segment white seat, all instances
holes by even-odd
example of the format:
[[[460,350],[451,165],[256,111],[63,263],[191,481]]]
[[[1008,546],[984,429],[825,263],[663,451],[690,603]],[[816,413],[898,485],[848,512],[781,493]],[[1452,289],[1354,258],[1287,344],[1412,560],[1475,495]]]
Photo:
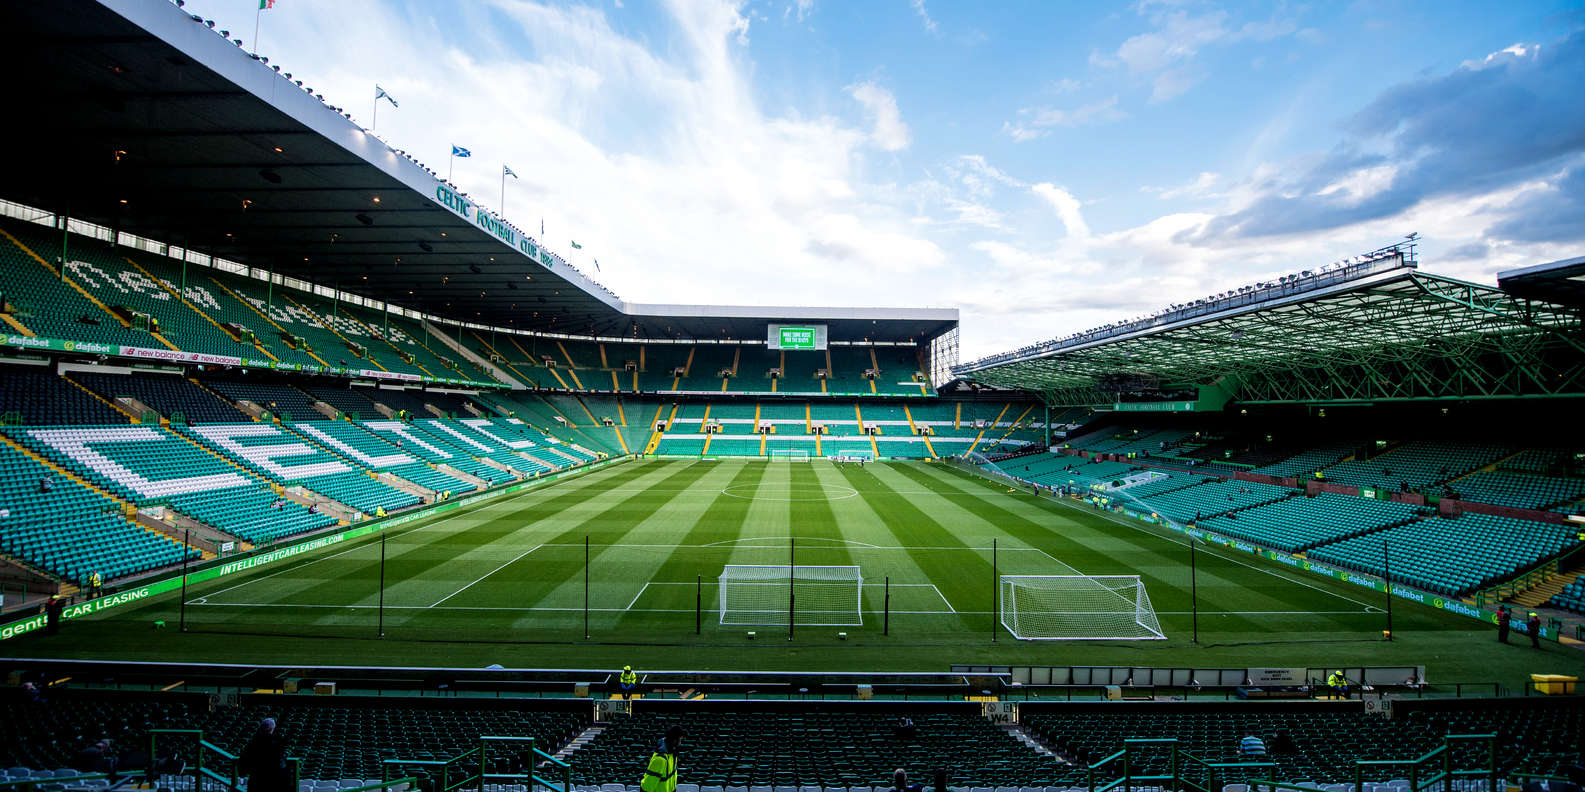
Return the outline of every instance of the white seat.
[[[697,784],[679,783],[676,788],[676,792],[698,792],[699,788]]]
[[[1222,792],[1248,792],[1248,785],[1240,783],[1231,783],[1223,786]]]
[[[774,792],[798,792],[798,788],[795,786],[774,786]]]

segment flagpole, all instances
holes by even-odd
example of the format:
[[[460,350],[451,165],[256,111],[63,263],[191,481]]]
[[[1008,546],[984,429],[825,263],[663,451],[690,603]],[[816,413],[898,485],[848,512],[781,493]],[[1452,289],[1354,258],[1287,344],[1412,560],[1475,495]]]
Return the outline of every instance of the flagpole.
[[[371,131],[377,129],[377,120],[379,96],[378,85],[373,104],[373,108],[371,126]]]
[[[504,186],[506,175],[506,169],[503,164],[501,179],[500,200],[498,204],[498,209],[503,219],[505,215],[504,204]]]
[[[256,10],[255,27],[253,38],[253,42],[254,54],[257,55],[259,51],[258,40],[261,14],[265,4],[261,3]]]
[[[452,174],[454,167],[454,162],[456,157],[455,150],[455,146],[454,146],[449,160],[448,169],[448,175],[447,182],[452,184]]]

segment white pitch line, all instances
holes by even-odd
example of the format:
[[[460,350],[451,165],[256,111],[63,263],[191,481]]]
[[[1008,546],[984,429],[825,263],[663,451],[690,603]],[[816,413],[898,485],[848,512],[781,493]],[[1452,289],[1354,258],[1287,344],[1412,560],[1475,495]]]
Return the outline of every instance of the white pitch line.
[[[543,545],[536,545],[536,546],[520,554],[509,561],[502,564],[490,572],[478,578],[429,606],[431,608],[435,607],[468,589],[499,571],[512,564],[529,554],[543,547]]]
[[[692,586],[701,585],[700,582],[672,581],[651,581],[645,585],[660,586],[670,585],[675,586]],[[915,587],[935,587],[930,583],[894,583],[890,586],[894,588]],[[885,587],[885,583],[870,582],[861,585],[877,588]],[[702,585],[709,586],[716,586],[720,584],[715,581],[703,581]],[[777,585],[783,585],[783,581],[773,581]]]
[[[1262,573],[1324,593],[1367,608],[1373,607],[1368,603],[1339,594],[1301,579],[1278,574],[1277,570],[1265,568],[1236,558],[1206,549],[1200,552],[1206,552],[1217,558],[1231,562]],[[1133,524],[1105,512],[1090,512],[1062,501],[1053,499],[1052,501],[1074,511],[1097,515],[1123,526],[1160,539],[1170,538]],[[1077,572],[1076,568],[1067,565],[1059,560],[1058,562]]]
[[[385,610],[426,610],[500,612],[550,612],[581,613],[584,609],[579,607],[519,606],[450,606],[441,607],[417,605],[384,605]],[[250,603],[204,603],[190,602],[189,605],[223,608],[291,608],[341,610],[359,610],[378,609],[380,605],[354,604],[339,605],[331,604]],[[1359,615],[1368,611],[1199,611],[1200,616],[1228,615],[1257,616],[1287,615],[1292,616],[1335,615]],[[648,608],[644,609],[591,607],[590,612],[613,613],[693,613],[694,609],[672,608]],[[990,615],[992,611],[924,610],[893,610],[891,615]],[[1160,611],[1161,615],[1191,615],[1191,611]],[[871,608],[861,611],[868,614],[881,614],[884,610]],[[705,608],[703,612],[718,613],[718,608]]]
[[[393,535],[402,536],[431,528],[461,517],[472,516],[495,507],[515,502],[529,496],[550,490],[559,484],[586,479],[589,475],[582,475],[559,480],[536,488],[527,492],[515,494],[509,497],[493,499],[478,508],[443,517],[414,528]],[[263,576],[250,578],[230,587],[204,595],[202,599],[222,594],[243,586],[250,585],[286,572],[300,570],[308,566],[363,548],[368,545],[361,544],[335,553],[291,565]],[[188,604],[193,604],[197,600],[191,600]]]
[[[649,586],[651,584],[647,582],[645,584],[630,602],[624,611],[631,611],[633,607]]]
[[[957,612],[944,595],[935,584],[929,584],[932,589],[934,589],[937,594],[947,606],[952,613],[956,613]]]
[[[981,547],[959,546],[885,546],[863,543],[856,540],[826,540],[846,542],[851,544],[814,546],[803,548],[812,551],[827,549],[909,551],[924,550],[989,552],[994,549],[989,546]],[[590,547],[607,548],[648,549],[677,549],[682,548],[693,549],[721,548],[727,546],[721,542],[701,544],[629,543],[605,544],[594,543]],[[1039,548],[1025,546],[999,547],[1003,551],[1025,551],[1049,554]],[[571,542],[569,543],[544,543],[544,547],[584,547],[583,543]],[[763,547],[780,548],[786,545],[752,545],[748,547]],[[1074,567],[1062,564],[1070,569]]]

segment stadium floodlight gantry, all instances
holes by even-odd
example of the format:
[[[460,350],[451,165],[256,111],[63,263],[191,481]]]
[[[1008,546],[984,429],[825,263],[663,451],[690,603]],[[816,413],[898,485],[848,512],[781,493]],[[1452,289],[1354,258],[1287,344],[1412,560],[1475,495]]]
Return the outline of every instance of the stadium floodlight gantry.
[[[1215,410],[1232,400],[1247,404],[1349,403],[1585,395],[1585,349],[1576,306],[1557,299],[1521,294],[1420,271],[1409,244],[1385,249],[1365,263],[1282,278],[1282,282],[1178,307],[1147,319],[1120,323],[953,367],[953,374],[975,382],[1038,391],[1051,406],[1085,405],[1140,409],[1127,403],[1126,393],[1156,393],[1152,409]],[[1168,382],[1187,397],[1163,396]]]

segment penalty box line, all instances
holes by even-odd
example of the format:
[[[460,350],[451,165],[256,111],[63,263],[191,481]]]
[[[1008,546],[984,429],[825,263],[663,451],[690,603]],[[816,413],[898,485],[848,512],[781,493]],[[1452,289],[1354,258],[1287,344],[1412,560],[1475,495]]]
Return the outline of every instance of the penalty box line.
[[[582,613],[584,609],[580,607],[525,606],[460,606],[394,605],[386,604],[383,609],[395,611],[516,612]],[[374,610],[382,606],[371,604],[223,603],[193,602],[189,605],[217,608],[282,608],[336,610]],[[1238,616],[1282,616],[1359,615],[1379,612],[1368,610],[1326,611],[1202,611],[1201,616],[1221,615]],[[681,608],[634,608],[590,607],[589,612],[624,614],[667,613],[694,613],[695,609]],[[893,615],[995,615],[992,611],[970,610],[893,610],[889,611]],[[1160,611],[1158,615],[1189,615],[1190,611]],[[882,614],[883,610],[871,608],[862,611],[867,614]],[[710,607],[700,609],[707,613],[719,613],[719,608]]]
[[[699,581],[693,582],[651,581],[646,583],[623,610],[637,612],[670,612],[663,609],[645,609],[635,610],[634,606],[650,586],[720,586],[718,581],[705,582]],[[944,595],[935,583],[893,583],[889,586],[896,588],[930,588],[946,607],[947,611],[891,611],[895,613],[928,613],[955,614],[960,613]],[[876,588],[883,588],[889,584],[872,582],[860,585]],[[866,612],[874,613],[879,612],[872,609]],[[778,581],[775,585],[782,585]]]

